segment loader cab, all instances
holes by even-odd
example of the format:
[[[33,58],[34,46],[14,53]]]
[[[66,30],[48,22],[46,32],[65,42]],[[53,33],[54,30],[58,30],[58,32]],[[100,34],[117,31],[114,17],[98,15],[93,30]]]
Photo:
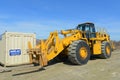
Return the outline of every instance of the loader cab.
[[[82,23],[84,24],[79,24],[77,27],[77,29],[82,31],[85,32],[87,38],[95,38],[96,37],[96,33],[94,24],[92,23]]]

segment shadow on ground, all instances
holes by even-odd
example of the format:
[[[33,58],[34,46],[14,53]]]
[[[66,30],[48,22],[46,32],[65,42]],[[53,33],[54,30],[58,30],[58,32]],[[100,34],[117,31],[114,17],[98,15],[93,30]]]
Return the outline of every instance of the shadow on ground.
[[[16,76],[28,74],[37,72],[42,71],[46,70],[44,69],[46,68],[39,68],[39,69],[27,72],[25,72],[14,74],[11,76]]]

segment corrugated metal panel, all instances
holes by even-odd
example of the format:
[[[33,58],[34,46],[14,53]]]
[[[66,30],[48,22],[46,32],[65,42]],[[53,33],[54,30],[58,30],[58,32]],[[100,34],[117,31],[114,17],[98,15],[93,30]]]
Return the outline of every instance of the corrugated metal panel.
[[[4,64],[5,62],[6,49],[6,45],[5,34],[2,34],[0,37],[0,63]]]
[[[21,33],[7,32],[3,35],[6,35],[4,36],[5,40],[5,44],[4,42],[6,54],[3,56],[5,56],[5,60],[4,64],[8,66],[12,65],[16,65],[21,64],[29,63],[30,59],[29,61],[29,55],[27,53],[28,45],[28,41],[30,41],[34,47],[36,44],[36,38],[35,34]],[[1,52],[0,55],[1,57]],[[1,47],[1,43],[0,45]]]

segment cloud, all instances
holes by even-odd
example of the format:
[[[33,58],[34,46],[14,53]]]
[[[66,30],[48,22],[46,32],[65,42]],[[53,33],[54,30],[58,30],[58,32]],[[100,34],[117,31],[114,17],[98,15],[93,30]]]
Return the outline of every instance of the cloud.
[[[55,30],[59,31],[65,28],[65,27],[62,23],[62,25],[56,22],[56,24],[54,21],[50,21],[49,23],[49,21],[45,23],[44,24],[41,20],[41,24],[40,22],[30,22],[32,21],[27,22],[23,21],[24,22],[20,21],[18,22],[5,23],[1,22],[0,25],[1,32],[0,30],[0,32],[1,34],[6,31],[11,32],[19,32],[32,33],[36,33],[37,38],[47,38],[49,36],[50,32],[57,31]]]
[[[0,31],[1,35],[4,31],[8,30],[6,31],[15,32],[19,32],[32,33],[36,33],[37,38],[43,39],[41,38],[46,38],[48,37],[50,32],[52,32],[56,30],[61,31],[59,30],[71,29],[76,28],[74,27],[78,24],[77,23],[75,20],[74,22],[70,21],[65,21],[49,20],[39,20],[37,21],[19,21],[7,23],[8,22],[0,22],[0,29],[1,29]],[[112,40],[120,40],[119,33],[120,35],[120,23],[116,21],[117,22],[109,22],[111,23],[105,22],[103,22],[99,23],[101,22],[96,22],[95,25],[98,25],[100,27],[106,28],[108,33],[110,34]]]
[[[120,33],[120,21],[118,20],[109,20],[111,21],[107,20],[100,23],[99,21],[97,24],[98,25],[101,27],[105,28],[107,30],[108,34],[110,34],[111,39],[114,40],[120,40],[120,35],[119,37]]]
[[[107,18],[109,19],[105,19],[98,22],[96,24],[99,26],[106,28],[108,32],[116,33],[120,33],[120,20],[117,20],[113,18],[114,19]]]

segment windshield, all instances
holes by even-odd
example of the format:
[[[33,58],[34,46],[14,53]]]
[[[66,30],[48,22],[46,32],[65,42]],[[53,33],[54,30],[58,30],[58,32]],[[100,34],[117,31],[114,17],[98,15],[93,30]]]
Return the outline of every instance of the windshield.
[[[89,31],[90,29],[89,30],[90,27],[86,25],[80,25],[76,28],[83,31]]]
[[[85,31],[95,32],[95,30],[94,25],[78,25],[77,28],[78,30]]]

